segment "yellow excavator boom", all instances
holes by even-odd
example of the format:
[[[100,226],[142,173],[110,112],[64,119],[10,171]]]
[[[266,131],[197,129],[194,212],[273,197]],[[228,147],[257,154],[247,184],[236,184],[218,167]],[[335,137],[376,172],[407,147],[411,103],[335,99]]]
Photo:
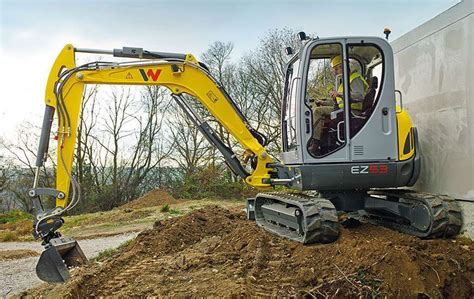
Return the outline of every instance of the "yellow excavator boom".
[[[64,281],[70,276],[62,261],[75,260],[86,260],[76,241],[70,238],[62,238],[57,230],[63,223],[62,214],[74,207],[80,197],[80,186],[72,175],[74,152],[77,140],[77,131],[81,110],[81,105],[85,84],[161,86],[168,88],[178,104],[194,122],[209,141],[220,150],[230,168],[248,184],[259,189],[271,188],[272,159],[264,149],[265,137],[252,128],[230,97],[211,75],[204,64],[198,62],[193,55],[158,52],[149,52],[139,48],[125,48],[112,51],[82,49],[78,49],[69,44],[65,46],[56,59],[49,76],[46,89],[45,101],[46,107],[36,164],[37,169],[33,186],[29,193],[37,212],[34,228],[35,237],[41,237],[47,250],[43,253],[37,267],[38,276],[47,281]],[[251,159],[253,168],[249,173],[244,167],[233,151],[218,138],[211,127],[197,115],[183,96],[185,93],[197,99],[238,142],[244,150],[243,163]],[[57,145],[56,188],[38,188],[39,170],[46,159],[54,114],[58,120]],[[76,52],[111,54],[117,57],[139,58],[140,60],[130,61],[121,63],[95,62],[77,66],[75,56]],[[40,196],[54,196],[56,200],[56,209],[45,211],[42,206]],[[69,259],[64,258],[68,254],[73,256]]]
[[[55,88],[59,83],[63,85],[60,92],[64,103],[60,109],[67,111],[69,119],[59,117],[58,143],[56,185],[56,190],[62,194],[57,200],[56,206],[65,208],[67,204],[76,138],[83,91],[86,84],[145,85],[154,85],[167,87],[173,95],[189,94],[199,100],[242,146],[246,151],[250,151],[258,160],[256,169],[245,179],[246,183],[254,187],[263,188],[271,186],[265,180],[270,178],[268,164],[273,162],[263,147],[250,131],[248,126],[234,108],[221,88],[191,54],[186,54],[184,61],[144,61],[128,64],[107,65],[75,72],[64,82],[60,81],[61,73],[65,70],[72,70],[76,67],[75,62],[75,48],[71,45],[66,45],[59,55],[52,68],[47,84],[45,104],[58,110],[58,101]]]

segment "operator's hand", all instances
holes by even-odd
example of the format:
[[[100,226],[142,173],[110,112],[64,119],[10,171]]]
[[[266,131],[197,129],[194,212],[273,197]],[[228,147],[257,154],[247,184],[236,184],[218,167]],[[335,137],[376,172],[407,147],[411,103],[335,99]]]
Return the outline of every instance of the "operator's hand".
[[[337,92],[338,91],[333,90],[329,92],[329,95],[334,99],[337,97],[341,97],[342,95]]]
[[[317,106],[320,106],[324,104],[324,101],[322,100],[316,100],[315,103]]]

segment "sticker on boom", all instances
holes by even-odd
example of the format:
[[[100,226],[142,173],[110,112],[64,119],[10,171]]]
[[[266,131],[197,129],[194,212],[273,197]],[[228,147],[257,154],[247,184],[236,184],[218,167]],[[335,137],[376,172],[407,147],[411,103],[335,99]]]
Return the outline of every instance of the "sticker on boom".
[[[388,173],[388,165],[384,164],[379,165],[377,164],[373,164],[371,165],[366,165],[352,166],[351,169],[351,174],[359,175],[362,174],[384,174]]]
[[[149,69],[146,70],[141,68],[139,70],[142,77],[143,77],[144,81],[149,81],[150,77],[155,83],[157,81],[161,73],[161,69],[155,69],[157,70]]]

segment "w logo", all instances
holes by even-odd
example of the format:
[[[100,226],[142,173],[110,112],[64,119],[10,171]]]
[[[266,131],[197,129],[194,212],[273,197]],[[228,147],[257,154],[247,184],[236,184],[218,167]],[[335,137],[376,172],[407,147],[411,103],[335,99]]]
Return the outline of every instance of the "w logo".
[[[151,77],[152,81],[157,81],[160,75],[161,71],[161,69],[155,69],[157,70],[149,69],[148,68],[145,72],[145,69],[139,69],[140,73],[144,80],[144,81],[148,81]]]

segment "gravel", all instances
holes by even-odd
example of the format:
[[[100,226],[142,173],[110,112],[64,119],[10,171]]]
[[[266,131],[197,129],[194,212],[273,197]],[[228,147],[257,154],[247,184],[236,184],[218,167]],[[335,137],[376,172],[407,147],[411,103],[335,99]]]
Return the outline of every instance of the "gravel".
[[[15,260],[1,261],[0,266],[1,296],[4,298],[18,293],[38,285],[43,282],[36,277],[35,268],[39,257],[29,257]],[[83,251],[88,258],[92,258],[105,249],[115,248],[124,242],[130,239],[135,238],[138,233],[128,233],[124,234],[101,238],[80,240],[79,243]],[[37,251],[41,253],[43,249],[39,242],[0,242],[0,250],[28,249]]]

